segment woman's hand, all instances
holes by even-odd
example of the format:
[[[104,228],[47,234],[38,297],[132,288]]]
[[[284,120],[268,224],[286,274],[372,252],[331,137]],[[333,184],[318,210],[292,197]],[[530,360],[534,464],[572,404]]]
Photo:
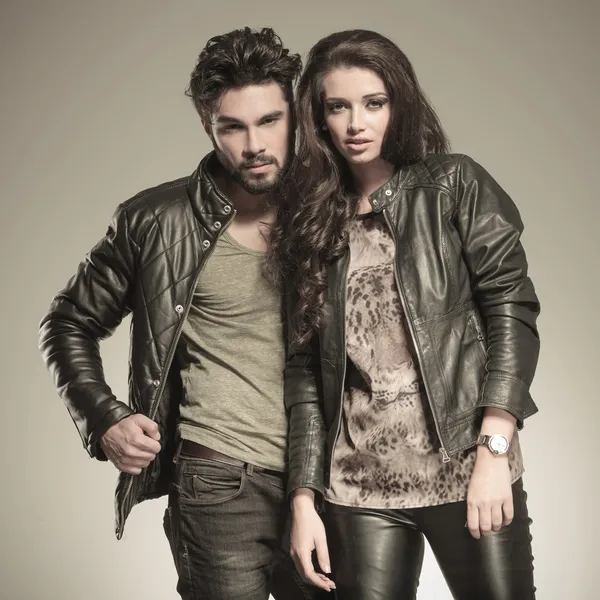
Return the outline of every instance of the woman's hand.
[[[314,491],[307,489],[297,489],[292,499],[292,522],[290,554],[299,573],[307,581],[318,588],[328,591],[336,588],[334,582],[326,576],[315,571],[312,560],[312,551],[316,550],[318,564],[324,573],[331,573],[325,530],[323,523],[314,506]]]
[[[512,522],[514,512],[510,470],[507,455],[493,455],[486,446],[478,446],[476,462],[467,492],[467,526],[472,536],[477,539],[482,535],[486,535],[498,531]]]

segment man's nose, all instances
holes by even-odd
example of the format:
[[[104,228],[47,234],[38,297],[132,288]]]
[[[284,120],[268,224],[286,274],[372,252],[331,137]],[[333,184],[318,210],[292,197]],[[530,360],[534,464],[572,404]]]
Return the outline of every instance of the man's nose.
[[[247,133],[246,142],[244,150],[244,154],[247,156],[254,156],[265,152],[266,148],[262,137],[259,132],[253,129],[249,129]]]

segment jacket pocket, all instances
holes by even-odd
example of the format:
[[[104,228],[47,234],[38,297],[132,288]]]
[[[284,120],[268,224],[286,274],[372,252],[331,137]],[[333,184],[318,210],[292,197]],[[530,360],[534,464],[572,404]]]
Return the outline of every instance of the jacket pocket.
[[[482,329],[473,310],[470,309],[452,313],[446,317],[428,325],[429,341],[429,350],[426,354],[426,363],[422,366],[427,382],[432,402],[443,427],[466,417],[475,410],[478,404],[485,375],[485,366],[487,359],[485,340]]]
[[[468,321],[469,325],[474,331],[476,338],[479,343],[478,345],[484,357],[487,361],[487,345],[485,336],[483,332],[483,329],[474,311],[469,314]]]

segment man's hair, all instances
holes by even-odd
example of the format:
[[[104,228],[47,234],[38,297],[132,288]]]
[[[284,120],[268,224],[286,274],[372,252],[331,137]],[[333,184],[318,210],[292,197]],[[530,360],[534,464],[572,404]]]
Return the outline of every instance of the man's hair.
[[[292,104],[294,84],[300,74],[302,64],[299,54],[292,54],[284,47],[280,38],[271,28],[264,28],[259,31],[246,27],[211,38],[199,55],[196,66],[191,75],[189,86],[185,92],[192,100],[198,113],[203,120],[209,122],[223,93],[231,89],[237,89],[250,85],[258,85],[274,82],[280,86],[286,100]]]

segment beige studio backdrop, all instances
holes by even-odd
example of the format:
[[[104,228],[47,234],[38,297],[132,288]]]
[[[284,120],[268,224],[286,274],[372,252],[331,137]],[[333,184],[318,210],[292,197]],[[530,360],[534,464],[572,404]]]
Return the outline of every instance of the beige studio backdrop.
[[[174,567],[162,529],[164,498],[135,507],[122,542],[113,535],[113,493],[117,470],[88,458],[61,400],[56,395],[37,349],[37,325],[52,298],[105,229],[115,206],[141,189],[190,173],[210,146],[184,90],[197,55],[209,37],[244,25],[274,27],[288,46],[304,55],[313,42],[332,31],[357,27],[373,29],[391,37],[408,54],[449,135],[455,151],[468,153],[488,168],[518,203],[526,227],[523,240],[543,308],[540,324],[542,351],[533,393],[541,412],[529,420],[522,435],[532,528],[536,583],[542,600],[592,600],[598,597],[597,511],[599,330],[597,309],[599,293],[598,93],[600,12],[596,0],[348,0],[281,2],[121,0],[4,0],[0,3],[1,275],[1,368],[0,598],[8,600],[176,600]],[[128,327],[126,323],[102,347],[107,378],[118,397],[127,398]],[[446,600],[450,597],[429,551],[421,577],[419,599]]]

